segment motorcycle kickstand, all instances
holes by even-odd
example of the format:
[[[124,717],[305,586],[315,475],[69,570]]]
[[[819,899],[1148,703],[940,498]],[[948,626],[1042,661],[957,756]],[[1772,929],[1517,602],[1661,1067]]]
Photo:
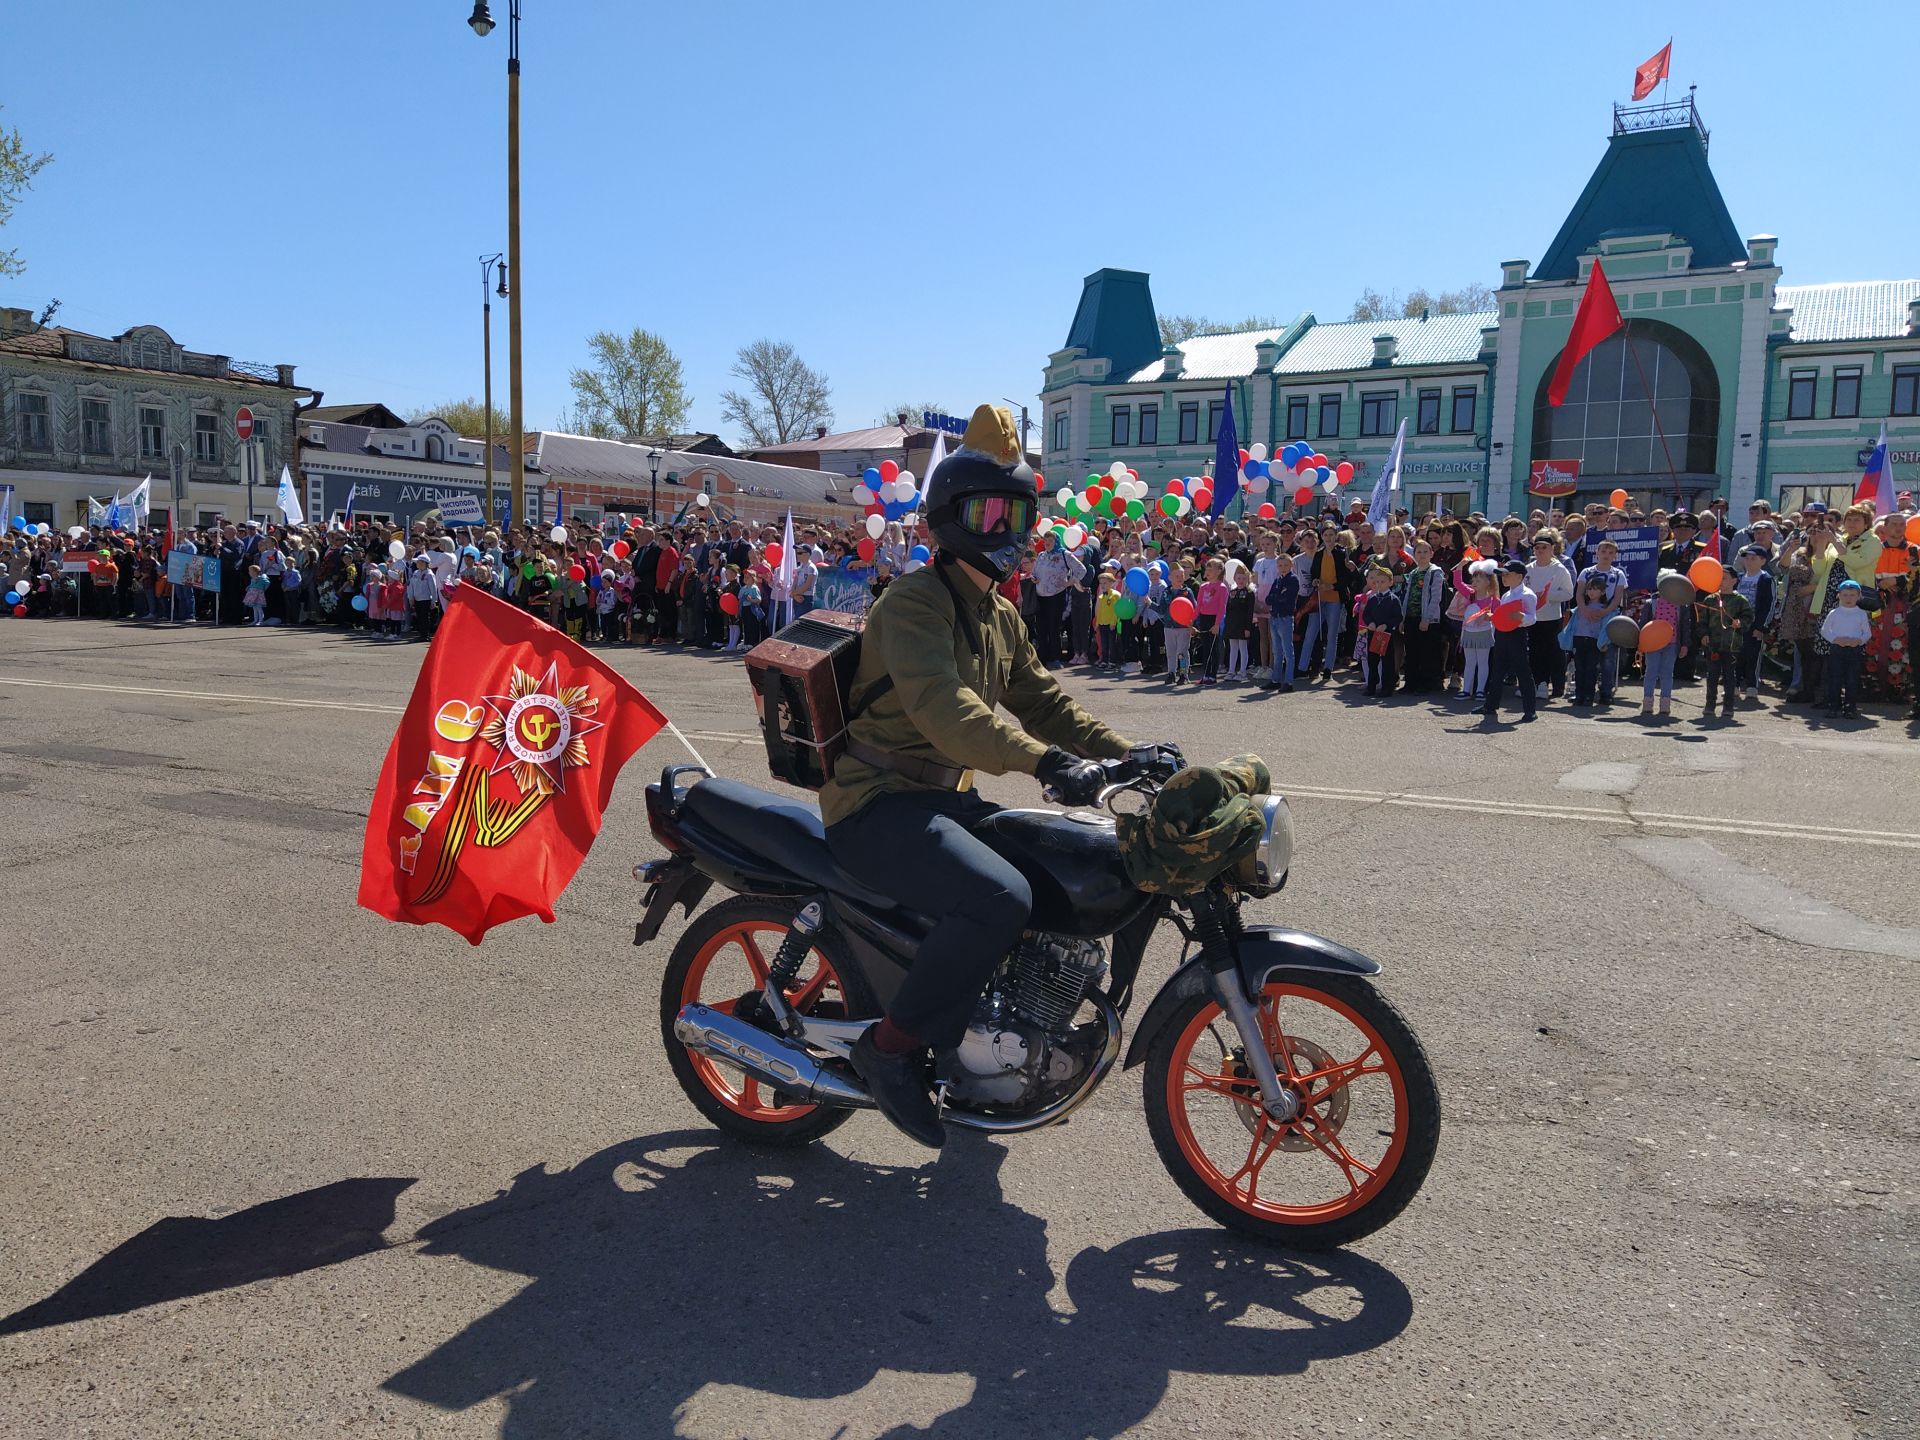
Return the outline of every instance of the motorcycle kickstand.
[[[1262,1095],[1262,1109],[1271,1120],[1283,1124],[1293,1121],[1299,1113],[1299,1098],[1283,1084],[1268,1049],[1257,1018],[1235,972],[1212,973],[1214,996],[1239,1034],[1247,1064],[1253,1073]]]

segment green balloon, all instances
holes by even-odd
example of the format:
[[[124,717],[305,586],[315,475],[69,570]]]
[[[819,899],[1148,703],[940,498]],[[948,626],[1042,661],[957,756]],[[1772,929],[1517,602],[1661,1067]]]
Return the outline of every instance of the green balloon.
[[[528,562],[522,565],[522,574],[524,578],[532,578],[536,572],[536,567],[532,562]]]
[[[1098,488],[1103,477],[1096,473],[1090,473],[1086,479],[1086,484],[1088,488]]]
[[[1131,619],[1137,612],[1137,602],[1129,595],[1123,595],[1116,600],[1114,609],[1116,617],[1122,620]]]
[[[1135,499],[1127,501],[1126,508],[1126,517],[1133,520],[1141,519],[1145,513],[1145,504],[1140,500]]]
[[[1158,503],[1160,512],[1165,516],[1172,517],[1178,515],[1179,505],[1178,498],[1172,494],[1162,495]]]
[[[1078,497],[1069,497],[1063,508],[1069,518],[1078,518],[1082,512],[1081,502]]]

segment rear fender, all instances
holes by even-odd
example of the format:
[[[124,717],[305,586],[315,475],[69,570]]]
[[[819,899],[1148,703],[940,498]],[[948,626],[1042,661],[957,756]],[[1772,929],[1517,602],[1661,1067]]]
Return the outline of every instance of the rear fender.
[[[1248,926],[1239,939],[1239,975],[1251,1000],[1278,971],[1311,971],[1366,977],[1381,973],[1381,964],[1359,952],[1323,937],[1279,926]],[[1137,1026],[1124,1062],[1124,1069],[1140,1064],[1157,1033],[1169,1023],[1175,1011],[1189,998],[1210,994],[1214,971],[1229,972],[1234,968],[1231,959],[1212,946],[1195,954],[1162,985]]]
[[[652,862],[647,875],[649,886],[644,902],[642,919],[636,924],[634,946],[645,946],[657,937],[675,904],[682,905],[685,917],[690,918],[714,882],[696,867],[689,858],[677,857],[665,862]]]

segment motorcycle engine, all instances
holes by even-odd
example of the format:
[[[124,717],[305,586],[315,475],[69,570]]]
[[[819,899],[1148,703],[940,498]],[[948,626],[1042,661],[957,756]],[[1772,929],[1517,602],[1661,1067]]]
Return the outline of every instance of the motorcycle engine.
[[[1084,1072],[1093,1050],[1075,1042],[1072,1021],[1087,992],[1106,971],[1105,947],[1099,942],[1050,933],[1028,933],[1001,966],[957,1048],[936,1057],[936,1076],[947,1084],[950,1099],[969,1105],[1017,1106],[1062,1092]]]

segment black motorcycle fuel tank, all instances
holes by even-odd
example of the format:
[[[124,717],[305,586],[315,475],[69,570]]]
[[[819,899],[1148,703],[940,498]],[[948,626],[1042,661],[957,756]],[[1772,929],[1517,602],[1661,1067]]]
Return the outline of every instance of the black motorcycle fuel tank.
[[[1112,934],[1152,902],[1152,897],[1135,889],[1124,874],[1113,820],[1086,812],[1062,813],[1049,810],[1004,810],[973,828],[973,835],[1015,866],[1028,881],[1034,897],[1030,928],[1085,938],[1100,938]]]

